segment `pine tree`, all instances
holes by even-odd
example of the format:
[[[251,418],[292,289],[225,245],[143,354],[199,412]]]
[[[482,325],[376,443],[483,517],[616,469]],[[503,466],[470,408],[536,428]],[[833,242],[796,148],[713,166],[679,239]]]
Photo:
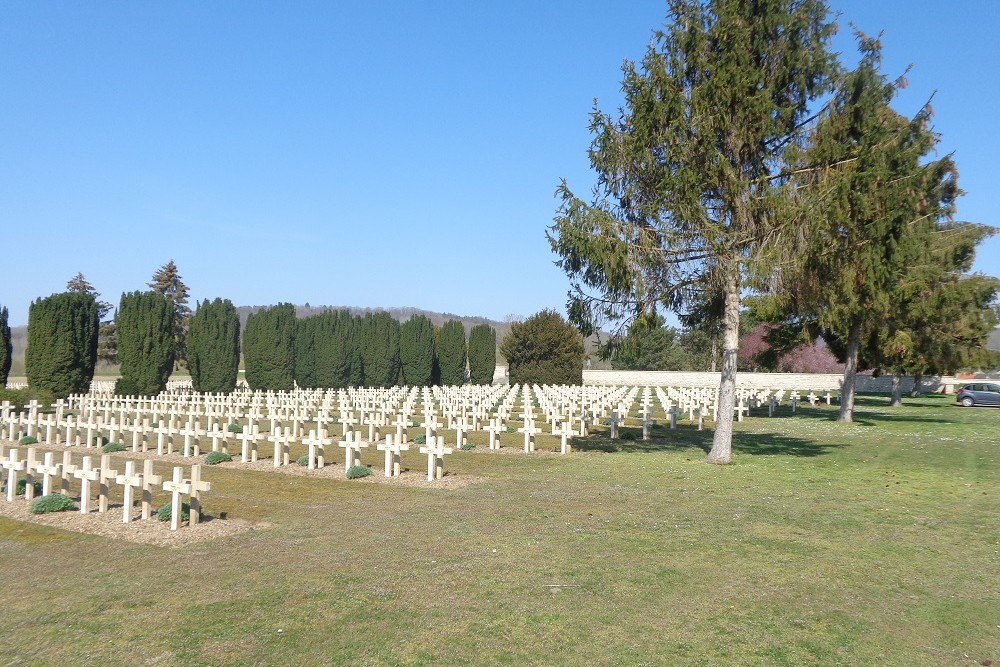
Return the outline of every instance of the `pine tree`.
[[[66,292],[36,300],[29,308],[28,341],[25,359],[26,373],[31,387],[50,392],[57,398],[64,398],[73,393],[83,393],[89,390],[95,367],[98,335],[98,313],[96,300],[92,295],[80,292],[70,293]]]
[[[789,200],[783,186],[790,176],[781,161],[784,147],[798,139],[813,99],[827,91],[836,60],[826,46],[835,29],[823,0],[774,0],[766,3],[740,0],[668,0],[670,25],[656,34],[640,66],[627,62],[623,68],[624,105],[618,113],[606,114],[595,108],[592,115],[590,161],[599,178],[592,203],[577,198],[563,182],[559,189],[561,204],[548,238],[571,282],[569,316],[586,336],[607,320],[620,323],[616,336],[623,336],[632,320],[647,317],[662,308],[680,311],[701,293],[722,292],[722,360],[717,421],[708,463],[731,462],[741,296],[748,282],[773,267],[773,241]]]
[[[482,324],[473,327],[470,332],[468,346],[468,355],[470,382],[474,384],[487,385],[492,384],[496,367],[496,331],[488,325]]]
[[[442,326],[438,341],[437,356],[440,373],[440,385],[446,386],[464,385],[467,357],[467,349],[464,326],[460,320],[450,320]]]
[[[189,288],[182,280],[175,263],[172,259],[153,274],[152,279],[147,285],[154,291],[167,297],[172,304],[173,312],[175,347],[175,362],[178,368],[187,361],[186,335],[188,322],[193,312],[188,305]]]
[[[142,292],[136,291],[122,295],[116,317],[121,375],[115,386],[115,394],[122,396],[154,396],[165,390],[173,369],[174,357],[173,307],[168,298],[161,294],[152,291]]]
[[[194,390],[200,392],[231,393],[236,385],[240,355],[240,327],[239,316],[231,301],[217,298],[211,302],[207,300],[200,303],[190,321],[187,338],[188,348],[188,364]]]
[[[295,338],[295,383],[302,388],[317,388],[317,359],[316,355],[317,337],[321,315],[313,315],[302,319],[297,320]]]
[[[0,388],[5,388],[12,363],[12,344],[11,331],[8,322],[8,308],[3,306],[0,310]]]
[[[294,306],[288,302],[267,308],[262,309],[248,317],[243,338],[243,351],[246,380],[251,389],[258,390],[288,391],[294,389],[296,316]]]
[[[559,314],[551,310],[544,310],[521,322],[514,323],[500,345],[500,351],[507,360],[511,384],[529,384],[582,385],[582,372],[585,353],[582,336]]]
[[[408,386],[430,386],[433,379],[435,348],[433,326],[429,318],[423,315],[412,315],[400,328],[400,358],[404,384]]]
[[[380,311],[375,313],[366,313],[362,321],[359,347],[364,371],[364,385],[370,387],[386,387],[395,385],[399,381],[400,367],[400,324],[386,312]]]

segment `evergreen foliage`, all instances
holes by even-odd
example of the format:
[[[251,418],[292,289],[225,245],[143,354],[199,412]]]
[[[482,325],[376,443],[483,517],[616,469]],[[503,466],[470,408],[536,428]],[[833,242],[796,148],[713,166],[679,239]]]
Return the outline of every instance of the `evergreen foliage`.
[[[585,353],[583,339],[579,332],[556,312],[551,310],[543,310],[522,322],[514,323],[500,346],[500,350],[507,360],[511,384],[553,384],[582,385],[582,370]]]
[[[147,285],[155,292],[167,297],[172,306],[173,314],[173,327],[175,342],[175,360],[179,367],[181,363],[187,361],[187,348],[186,337],[188,322],[192,314],[190,307],[188,306],[189,288],[182,280],[175,263],[172,259],[154,273],[151,280]]]
[[[107,318],[114,307],[111,303],[99,300],[100,294],[89,282],[82,273],[78,272],[75,276],[68,281],[66,287],[66,292],[78,292],[93,296],[97,302],[99,324],[97,357],[98,361],[110,365],[118,364],[115,326],[112,320]]]
[[[58,493],[53,493],[40,497],[33,501],[29,511],[35,514],[39,514],[65,511],[75,509],[75,505],[73,501],[69,496]]]
[[[432,384],[433,377],[435,349],[433,326],[429,318],[423,315],[412,315],[400,328],[400,360],[404,384],[408,386],[428,386]]]
[[[5,387],[8,378],[12,363],[12,342],[11,331],[8,322],[8,311],[7,307],[0,307],[0,389]]]
[[[468,346],[468,356],[470,381],[472,384],[487,385],[492,384],[496,366],[496,331],[488,325],[481,324],[473,327],[470,332]]]
[[[194,390],[201,392],[230,393],[236,387],[240,354],[240,325],[238,313],[231,301],[218,298],[212,301],[205,300],[198,305],[197,310],[190,320],[187,336],[188,356],[188,365]]]
[[[173,309],[168,298],[153,291],[140,292],[136,291],[122,295],[116,318],[121,377],[116,384],[115,391],[118,395],[154,396],[165,389],[173,368],[175,341],[173,323]]]
[[[294,306],[288,302],[256,311],[248,317],[243,338],[243,350],[246,381],[252,390],[289,390],[294,389],[296,316]]]
[[[438,339],[437,356],[440,373],[440,385],[445,386],[464,385],[467,356],[467,350],[464,325],[459,320],[450,320],[442,326]]]
[[[93,375],[96,359],[99,324],[97,303],[94,296],[80,292],[66,292],[39,299],[32,303],[29,309],[28,337],[25,364],[29,385],[40,390],[49,392],[57,398],[64,398],[73,393],[84,393],[88,391]]]
[[[359,344],[364,376],[364,385],[371,387],[388,387],[398,383],[400,372],[400,323],[383,310],[375,313],[366,313],[362,321]]]
[[[721,293],[722,362],[717,423],[709,462],[730,462],[741,295],[746,284],[773,269],[776,232],[792,204],[784,186],[789,177],[782,160],[783,148],[801,137],[811,101],[827,91],[837,64],[827,45],[835,29],[823,0],[775,0],[767,3],[738,0],[668,0],[669,24],[655,35],[639,67],[628,61],[623,67],[624,106],[614,114],[592,111],[590,162],[599,177],[592,203],[583,202],[563,182],[558,191],[562,201],[548,238],[571,282],[569,317],[588,336],[600,322],[619,322],[619,338],[633,319],[649,318],[659,307],[681,311],[713,292]]]

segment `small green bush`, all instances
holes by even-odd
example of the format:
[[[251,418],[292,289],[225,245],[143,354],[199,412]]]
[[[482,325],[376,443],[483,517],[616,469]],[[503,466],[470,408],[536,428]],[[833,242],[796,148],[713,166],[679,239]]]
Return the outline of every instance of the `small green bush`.
[[[24,495],[26,489],[27,481],[25,477],[19,477],[15,485],[15,491],[16,495]],[[35,480],[33,482],[34,494],[40,494],[43,490],[41,481]]]
[[[241,424],[236,423],[228,424],[227,430],[231,433],[238,434],[243,432],[243,428]]]
[[[459,449],[463,451],[468,451],[473,449],[477,446],[476,445],[472,443],[467,443],[460,446]]]
[[[18,444],[23,445],[29,445],[36,444],[38,441],[35,436],[23,436],[18,442]]]
[[[417,444],[426,444],[426,435],[424,434],[420,434],[422,435],[419,435],[414,438],[414,442]]]
[[[104,453],[108,453],[124,451],[127,449],[124,444],[116,442],[108,442],[101,447],[101,448]]]
[[[634,431],[628,430],[623,430],[620,434],[620,439],[627,441],[634,441],[637,439],[637,435]]]
[[[507,425],[505,433],[515,433],[516,431],[516,429],[512,426],[508,426]]]
[[[222,451],[212,451],[205,456],[205,463],[208,465],[215,465],[224,462],[229,462],[233,460],[232,456]]]
[[[309,459],[308,455],[303,455],[296,460],[297,464],[301,466],[308,467],[309,463]]]
[[[160,521],[170,521],[172,517],[171,503],[167,503],[160,508],[156,513],[156,518]],[[181,521],[188,521],[190,517],[190,503],[186,502],[181,502]]]
[[[361,465],[356,465],[349,468],[346,472],[346,477],[349,479],[354,479],[366,477],[372,474],[371,468]]]
[[[30,508],[30,512],[38,514],[64,511],[75,509],[75,504],[68,496],[57,493],[53,493],[39,498],[34,501]]]

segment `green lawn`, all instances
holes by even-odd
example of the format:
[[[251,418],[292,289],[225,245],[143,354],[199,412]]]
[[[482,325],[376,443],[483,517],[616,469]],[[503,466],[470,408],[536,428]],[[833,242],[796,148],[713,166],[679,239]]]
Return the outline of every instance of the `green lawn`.
[[[587,438],[571,457],[484,453],[485,434],[476,434],[477,451],[447,456],[445,471],[484,477],[482,482],[451,491],[298,478],[272,473],[207,468],[214,489],[204,500],[207,512],[270,522],[274,527],[174,549],[125,543],[0,519],[0,629],[0,665],[145,664],[180,665],[970,665],[1000,663],[1000,410],[956,408],[947,397],[926,397],[891,410],[885,397],[861,397],[856,424],[838,424],[827,406],[749,419],[738,426],[735,465],[718,467],[701,463],[712,434],[686,425],[674,432],[659,427],[652,443]],[[421,470],[423,457],[411,451],[403,464]],[[365,451],[364,462],[379,466],[381,452]],[[503,444],[516,447],[520,434],[507,434]],[[553,450],[559,441],[549,436],[539,446]]]

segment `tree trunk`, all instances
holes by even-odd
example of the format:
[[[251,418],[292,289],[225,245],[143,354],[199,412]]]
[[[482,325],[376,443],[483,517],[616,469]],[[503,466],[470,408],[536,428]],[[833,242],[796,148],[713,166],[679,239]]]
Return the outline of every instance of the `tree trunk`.
[[[710,372],[715,373],[717,370],[717,366],[716,362],[717,358],[717,339],[713,336],[711,340],[710,355]]]
[[[725,301],[723,321],[723,349],[716,422],[712,447],[706,459],[707,463],[728,464],[732,459],[732,436],[735,402],[735,396],[739,326],[740,286],[738,260],[733,260],[725,287]]]
[[[914,375],[914,382],[910,394],[911,397],[918,397],[922,394],[922,390],[921,386],[922,382],[922,375],[918,373]]]
[[[849,334],[843,384],[841,392],[841,403],[837,422],[852,422],[856,389],[856,380],[860,343],[861,322],[857,321],[851,325]]]
[[[892,376],[890,407],[902,407],[902,402],[901,398],[902,394],[902,375],[900,371],[895,371]]]

